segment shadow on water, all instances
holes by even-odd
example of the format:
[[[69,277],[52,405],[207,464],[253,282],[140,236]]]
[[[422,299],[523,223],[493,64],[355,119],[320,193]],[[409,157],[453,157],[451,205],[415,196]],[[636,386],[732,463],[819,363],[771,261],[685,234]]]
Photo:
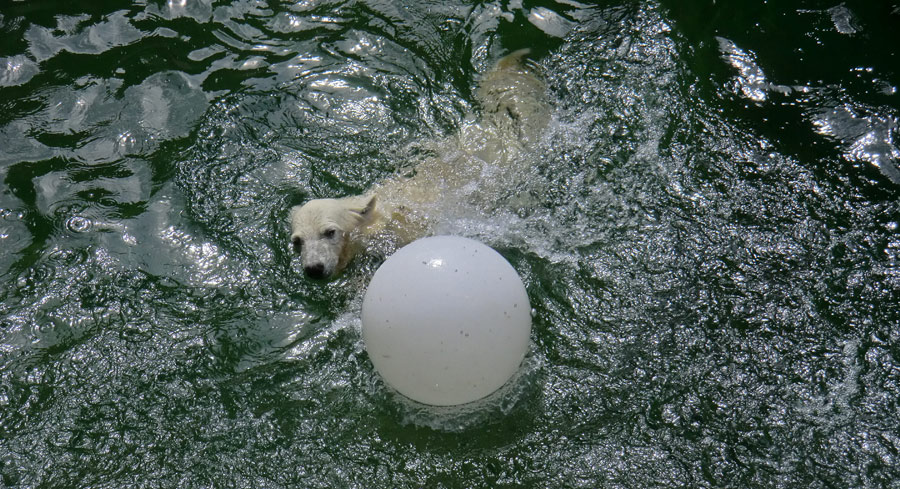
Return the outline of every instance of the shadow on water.
[[[900,290],[897,53],[892,30],[900,11],[887,3],[817,6],[754,1],[620,2],[298,2],[171,0],[130,5],[14,2],[1,8],[0,104],[0,486],[9,487],[812,487],[889,487],[900,479],[898,308]],[[439,230],[478,238],[499,250],[522,275],[534,308],[533,344],[521,372],[505,389],[476,405],[439,410],[404,401],[376,376],[361,342],[359,314],[363,290],[384,254],[361,255],[336,281],[306,281],[288,244],[287,209],[308,199],[354,194],[443,151],[477,111],[473,88],[496,58],[520,47],[533,47],[554,107],[545,137],[528,154],[524,174],[498,176],[502,205],[485,209],[447,197]]]

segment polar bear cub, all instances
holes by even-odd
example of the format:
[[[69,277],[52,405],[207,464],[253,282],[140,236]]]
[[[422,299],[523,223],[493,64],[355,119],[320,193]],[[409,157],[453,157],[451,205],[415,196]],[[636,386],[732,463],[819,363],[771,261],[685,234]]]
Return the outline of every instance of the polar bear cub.
[[[428,158],[416,165],[412,176],[391,178],[376,185],[366,194],[335,199],[315,199],[290,210],[291,233],[290,238],[295,252],[299,253],[304,271],[309,278],[329,278],[340,272],[357,252],[364,247],[366,238],[378,234],[387,235],[395,245],[403,245],[428,233],[433,217],[422,211],[442,199],[444,193],[458,191],[491,179],[485,172],[503,173],[522,163],[521,150],[539,137],[550,118],[544,84],[523,61],[529,50],[519,50],[503,58],[481,80],[477,96],[482,109],[481,120],[464,124],[451,145],[438,148],[442,154]]]

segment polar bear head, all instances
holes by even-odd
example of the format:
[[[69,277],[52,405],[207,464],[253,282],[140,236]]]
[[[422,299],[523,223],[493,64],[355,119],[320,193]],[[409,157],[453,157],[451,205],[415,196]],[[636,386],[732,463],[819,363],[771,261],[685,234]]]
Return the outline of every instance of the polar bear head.
[[[354,239],[358,235],[357,231],[371,224],[375,216],[375,196],[356,196],[338,199],[316,199],[291,209],[291,242],[295,252],[300,253],[303,268],[307,276],[318,279],[332,277],[344,268],[354,253]]]

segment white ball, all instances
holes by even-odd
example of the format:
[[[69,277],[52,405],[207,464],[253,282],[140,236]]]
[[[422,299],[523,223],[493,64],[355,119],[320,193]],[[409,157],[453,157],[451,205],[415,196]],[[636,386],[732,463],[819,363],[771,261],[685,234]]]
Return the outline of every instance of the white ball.
[[[375,273],[366,292],[362,308],[362,330],[365,347],[375,368],[386,382],[400,393],[418,402],[441,406],[462,404],[480,399],[494,392],[510,379],[522,362],[530,341],[531,323],[530,303],[523,282],[511,265],[497,252],[478,241],[454,236],[439,236],[420,239],[402,248],[387,259]]]

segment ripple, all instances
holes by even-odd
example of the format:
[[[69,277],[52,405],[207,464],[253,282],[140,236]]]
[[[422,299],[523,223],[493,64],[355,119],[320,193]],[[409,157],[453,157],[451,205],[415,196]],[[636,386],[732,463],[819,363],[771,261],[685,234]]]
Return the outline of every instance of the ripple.
[[[134,162],[130,164],[98,166],[72,166],[66,171],[51,171],[34,179],[35,206],[40,213],[51,218],[63,217],[66,221],[75,216],[83,216],[86,209],[92,209],[100,214],[104,214],[147,201],[149,197],[150,174],[146,165]]]
[[[342,25],[346,23],[346,19],[342,19],[338,17],[314,14],[312,15],[300,15],[289,12],[281,12],[272,18],[268,26],[274,31],[283,33],[298,32],[307,32],[317,30],[315,29],[338,30],[344,29]]]
[[[77,16],[57,16],[57,24],[55,29],[33,25],[25,32],[25,39],[28,43],[31,55],[40,63],[53,57],[62,51],[78,54],[100,54],[114,48],[130,44],[142,38],[143,33],[131,24],[127,11],[122,10],[113,13],[105,17],[103,21],[86,25],[82,22],[86,18]]]
[[[529,417],[527,412],[518,412],[532,402],[539,392],[542,365],[540,360],[529,354],[513,377],[498,390],[484,398],[464,405],[441,407],[425,405],[409,399],[394,391],[380,380],[376,381],[376,396],[390,398],[387,402],[391,403],[398,412],[396,415],[402,423],[448,433],[462,433],[474,429],[481,429],[494,420],[508,416]]]
[[[163,4],[151,4],[147,6],[146,13],[169,20],[180,18],[189,18],[199,23],[207,23],[212,20],[213,12],[213,2],[209,0],[168,0]]]
[[[830,15],[835,28],[839,33],[847,35],[855,34],[859,31],[858,22],[853,13],[846,5],[842,4],[831,8],[827,10]]]
[[[758,64],[753,54],[741,49],[733,42],[718,36],[719,48],[723,56],[730,65],[737,69],[739,74],[735,84],[735,91],[755,102],[765,102],[769,96],[769,92],[775,92],[786,95],[792,93],[792,88],[787,86],[774,84],[768,81],[765,74]]]
[[[48,282],[54,278],[56,272],[54,268],[48,265],[42,265],[30,268],[17,277],[16,285],[19,290],[25,293],[34,289],[43,287]]]
[[[82,216],[73,216],[66,220],[66,228],[72,232],[77,233],[81,233],[88,232],[94,226],[91,220]]]
[[[528,14],[528,20],[544,32],[549,35],[560,38],[564,38],[573,29],[575,22],[567,17],[545,7],[537,7],[530,10]]]
[[[839,141],[845,148],[844,156],[847,161],[867,163],[876,168],[893,183],[900,185],[900,170],[896,164],[900,159],[900,148],[894,143],[898,134],[898,121],[896,116],[885,114],[859,104],[845,104],[837,107],[817,110],[812,114],[812,122],[818,133]]]
[[[9,87],[27,84],[39,71],[38,65],[35,62],[23,55],[17,55],[9,57],[0,57],[0,87]]]
[[[893,109],[868,106],[853,100],[839,87],[786,86],[771,82],[759,66],[754,54],[741,49],[732,41],[718,36],[719,48],[724,60],[738,71],[733,90],[738,94],[759,104],[768,103],[772,93],[793,98],[806,107],[815,132],[838,141],[844,148],[843,158],[850,163],[865,163],[875,168],[892,183],[900,185],[900,171],[896,162],[900,159],[900,150],[895,143],[897,135],[898,119]],[[840,18],[834,22],[849,22],[845,17],[851,13],[844,6],[832,8],[832,14]],[[853,34],[848,24],[838,29],[845,34]],[[848,101],[835,105],[835,98]],[[872,68],[856,70],[871,73]],[[877,87],[880,82],[876,79],[872,81]],[[882,85],[881,91],[890,90]]]

